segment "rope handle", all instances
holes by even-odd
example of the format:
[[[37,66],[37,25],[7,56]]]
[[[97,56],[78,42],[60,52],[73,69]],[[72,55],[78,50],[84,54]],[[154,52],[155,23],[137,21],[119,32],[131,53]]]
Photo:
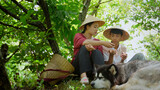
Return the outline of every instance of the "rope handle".
[[[50,71],[57,71],[67,73],[71,74],[71,72],[70,71],[66,71],[59,69],[45,69],[47,70],[43,70],[40,74],[40,76],[43,72]]]
[[[40,74],[40,76],[43,72],[50,71],[57,71],[66,73],[71,74],[71,72],[70,71],[66,71],[59,69],[45,69],[47,70],[43,70]],[[58,77],[53,79],[49,78],[43,78],[43,80],[48,82],[60,79],[64,79],[70,75],[64,75],[66,76]],[[36,81],[40,81],[42,80],[38,80]]]
[[[47,82],[49,82],[60,79],[64,79],[70,75],[66,75],[61,77],[55,78],[54,79],[48,78],[39,79],[36,81],[40,81],[43,80]]]

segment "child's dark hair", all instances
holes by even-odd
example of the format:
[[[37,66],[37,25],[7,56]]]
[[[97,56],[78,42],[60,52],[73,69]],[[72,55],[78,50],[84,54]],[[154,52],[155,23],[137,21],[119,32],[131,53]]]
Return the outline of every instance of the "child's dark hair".
[[[112,33],[115,34],[121,34],[121,37],[123,35],[123,31],[118,29],[111,29],[110,34]]]
[[[83,29],[82,33],[85,33],[87,26],[87,25],[91,26],[94,22],[91,22],[84,25],[84,31]]]

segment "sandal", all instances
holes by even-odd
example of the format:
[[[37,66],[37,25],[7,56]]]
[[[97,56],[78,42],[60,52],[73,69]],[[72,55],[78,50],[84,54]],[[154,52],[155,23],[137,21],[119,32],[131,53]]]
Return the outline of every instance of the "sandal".
[[[83,77],[83,79],[82,77],[80,83],[85,84],[89,84],[89,81],[87,77]]]

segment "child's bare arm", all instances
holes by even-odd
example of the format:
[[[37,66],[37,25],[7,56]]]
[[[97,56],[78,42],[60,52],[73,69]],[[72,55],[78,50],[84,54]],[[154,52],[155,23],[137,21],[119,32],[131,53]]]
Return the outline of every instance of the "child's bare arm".
[[[86,39],[83,43],[83,45],[87,45],[90,44],[94,46],[104,45],[105,46],[110,48],[114,47],[114,44],[107,41],[97,41],[90,39]]]
[[[112,64],[113,62],[113,57],[115,53],[116,55],[116,49],[112,49],[112,48],[108,50],[109,54],[109,60],[104,63],[107,64]]]
[[[124,45],[122,48],[121,61],[121,63],[124,63],[124,61],[127,57],[126,48]]]
[[[109,56],[109,60],[104,63],[108,64],[112,64],[113,62],[113,54],[110,54]]]

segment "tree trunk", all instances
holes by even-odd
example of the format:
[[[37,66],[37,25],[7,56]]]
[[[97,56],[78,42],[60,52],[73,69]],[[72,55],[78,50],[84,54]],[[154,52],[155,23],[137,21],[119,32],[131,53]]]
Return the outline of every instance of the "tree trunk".
[[[57,41],[55,39],[54,32],[53,34],[52,30],[49,31],[48,41],[51,47],[54,54],[60,54],[60,52]],[[53,41],[53,39],[54,39],[54,40]]]
[[[12,90],[11,87],[7,73],[5,68],[5,64],[2,64],[1,62],[0,67],[0,89],[3,90]]]
[[[83,9],[81,14],[80,12],[79,19],[81,22],[81,23],[85,20],[88,10],[91,0],[84,0],[83,3],[84,4]]]
[[[94,13],[96,17],[97,16],[97,12],[99,7],[102,0],[99,0],[98,5],[96,5],[94,10],[93,11],[91,15],[94,15]]]
[[[48,28],[49,30],[50,28],[51,29],[51,30],[50,30],[49,31],[49,37],[48,35],[47,39],[51,47],[54,54],[60,54],[60,52],[57,41],[56,42],[54,34],[52,30],[52,29],[51,28],[52,27],[51,23],[50,16],[48,8],[48,6],[45,0],[38,0],[39,2],[39,4],[43,11],[44,12],[45,20],[47,27],[46,32],[48,32]]]
[[[2,44],[1,48],[0,49],[0,89],[3,90],[12,90],[11,87],[11,86],[7,73],[5,68],[5,64],[9,59],[6,58],[8,54],[8,45],[6,44]],[[12,53],[11,57],[13,55]]]

